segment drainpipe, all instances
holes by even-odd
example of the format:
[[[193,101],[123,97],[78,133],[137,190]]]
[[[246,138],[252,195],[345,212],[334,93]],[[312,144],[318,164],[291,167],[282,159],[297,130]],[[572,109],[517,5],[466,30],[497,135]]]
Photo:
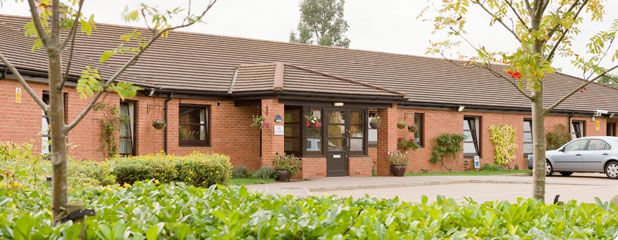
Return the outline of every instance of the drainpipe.
[[[172,100],[173,98],[173,92],[171,92],[166,98],[164,102],[164,120],[165,124],[164,131],[164,150],[165,154],[168,154],[168,102]]]

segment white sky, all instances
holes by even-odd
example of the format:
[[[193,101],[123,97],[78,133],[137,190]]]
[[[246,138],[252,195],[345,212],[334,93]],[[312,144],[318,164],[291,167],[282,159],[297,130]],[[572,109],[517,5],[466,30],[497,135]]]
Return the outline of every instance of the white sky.
[[[357,0],[346,0],[345,18],[350,26],[347,36],[351,39],[350,48],[416,55],[424,55],[431,39],[438,39],[431,35],[432,23],[417,20],[417,16],[427,4],[427,0],[385,0],[379,1]],[[205,24],[193,26],[186,31],[287,42],[290,31],[295,30],[299,19],[298,0],[219,0],[213,9],[207,15]],[[483,12],[475,11],[469,22],[472,43],[483,44],[491,50],[514,50],[518,44],[499,26],[489,27],[487,23],[488,18]],[[127,4],[134,6],[141,1],[113,0],[87,0],[84,8],[87,14],[95,14],[95,20],[100,23],[126,24],[121,20],[121,13]],[[618,1],[613,0],[606,3],[606,22],[584,25],[580,37],[573,40],[578,51],[582,52],[589,37],[597,31],[607,29],[613,19],[618,19]],[[4,4],[0,8],[0,14],[7,14],[28,16],[27,2],[16,3],[12,0],[4,0]],[[564,73],[581,77],[581,72],[570,65],[569,60],[557,59],[554,67],[561,68]],[[172,7],[179,4],[186,4],[186,0],[146,0],[147,4],[165,7]],[[463,46],[459,49],[453,50],[453,55],[460,53],[471,54],[469,46]],[[605,66],[613,64],[607,59]],[[194,7],[201,1],[194,0]],[[434,0],[439,3],[443,0]]]

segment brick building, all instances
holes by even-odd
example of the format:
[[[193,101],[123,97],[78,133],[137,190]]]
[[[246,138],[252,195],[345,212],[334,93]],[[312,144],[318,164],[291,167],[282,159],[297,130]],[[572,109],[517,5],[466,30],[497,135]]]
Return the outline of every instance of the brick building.
[[[228,37],[179,32],[175,32],[158,42],[133,66],[121,77],[121,81],[131,82],[144,88],[135,99],[123,101],[115,94],[107,93],[102,102],[117,109],[125,118],[117,137],[121,154],[132,155],[164,151],[173,154],[186,154],[194,151],[223,153],[231,156],[232,163],[254,169],[270,164],[274,155],[281,154],[294,154],[302,158],[302,178],[316,178],[330,176],[367,176],[374,170],[382,176],[390,173],[385,159],[389,152],[396,152],[398,138],[412,138],[422,147],[412,152],[408,171],[446,171],[443,165],[429,163],[436,136],[445,133],[462,133],[466,135],[463,154],[444,163],[451,170],[470,168],[472,156],[479,155],[482,164],[495,162],[488,129],[493,124],[508,124],[516,128],[518,149],[512,167],[526,167],[525,156],[531,152],[530,107],[528,100],[517,93],[510,84],[479,68],[458,66],[442,59]],[[545,122],[548,130],[559,124],[567,126],[574,136],[615,135],[618,109],[618,91],[598,84],[592,84],[555,109]],[[47,152],[46,120],[39,108],[10,73],[0,65],[0,140],[34,144],[41,153]],[[107,76],[129,57],[116,55],[105,65],[99,66],[98,61],[101,51],[114,48],[119,42],[118,36],[134,29],[120,26],[98,25],[92,36],[78,36],[75,53],[75,60],[65,97],[68,119],[74,119],[89,100],[80,98],[74,86],[84,66],[98,66],[103,76]],[[0,16],[0,28],[3,32],[0,50],[18,68],[34,89],[45,99],[47,61],[44,51],[31,52],[32,39],[23,36],[23,27],[29,19],[10,16]],[[105,118],[105,111],[92,111],[68,136],[71,156],[80,159],[103,159],[107,156],[101,148],[100,120]],[[547,105],[579,85],[585,80],[558,73],[548,76],[545,82]],[[412,132],[397,128],[397,122],[403,122],[418,129]],[[254,116],[263,116],[263,128],[252,127]],[[596,110],[606,110],[607,114],[592,118]],[[379,126],[370,123],[379,115]],[[155,122],[166,123],[157,129]]]

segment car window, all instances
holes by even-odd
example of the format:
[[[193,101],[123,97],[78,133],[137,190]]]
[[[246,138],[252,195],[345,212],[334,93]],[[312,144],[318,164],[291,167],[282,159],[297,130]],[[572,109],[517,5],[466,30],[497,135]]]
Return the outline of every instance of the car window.
[[[573,142],[572,142],[565,146],[564,151],[577,151],[584,150],[588,141],[589,140],[577,140]]]
[[[588,148],[588,150],[609,150],[610,148],[610,147],[605,141],[596,139],[591,139]]]

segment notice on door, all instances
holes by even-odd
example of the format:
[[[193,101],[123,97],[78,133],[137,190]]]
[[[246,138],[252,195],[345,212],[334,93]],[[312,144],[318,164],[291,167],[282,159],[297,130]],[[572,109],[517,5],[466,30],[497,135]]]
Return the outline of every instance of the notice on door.
[[[283,136],[284,134],[284,126],[282,125],[275,125],[274,128],[274,135],[277,136]]]

